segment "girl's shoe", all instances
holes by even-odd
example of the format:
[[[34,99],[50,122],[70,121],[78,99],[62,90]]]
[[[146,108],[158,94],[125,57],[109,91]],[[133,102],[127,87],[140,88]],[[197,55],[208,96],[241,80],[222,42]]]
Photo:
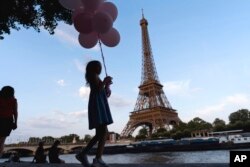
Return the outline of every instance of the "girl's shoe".
[[[75,158],[79,161],[80,161],[83,166],[86,167],[91,167],[90,163],[89,162],[86,154],[82,153],[77,153],[79,154],[76,154]]]
[[[94,158],[93,161],[93,163],[91,167],[109,167],[102,159],[98,159]]]

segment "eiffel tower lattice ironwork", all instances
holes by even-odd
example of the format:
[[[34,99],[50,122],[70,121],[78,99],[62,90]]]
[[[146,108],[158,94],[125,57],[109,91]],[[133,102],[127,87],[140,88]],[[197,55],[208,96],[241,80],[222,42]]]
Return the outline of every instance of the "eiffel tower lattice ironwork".
[[[142,18],[140,21],[141,30],[142,34],[142,67],[141,82],[139,88],[139,93],[134,110],[130,115],[129,120],[127,124],[123,130],[121,134],[122,137],[126,137],[132,134],[136,128],[140,126],[145,125],[149,128],[149,136],[158,129],[161,128],[169,128],[169,125],[174,124],[178,124],[180,120],[177,113],[175,109],[172,108],[168,100],[163,91],[163,87],[160,83],[155,66],[152,52],[150,42],[148,31],[148,22],[142,14]]]

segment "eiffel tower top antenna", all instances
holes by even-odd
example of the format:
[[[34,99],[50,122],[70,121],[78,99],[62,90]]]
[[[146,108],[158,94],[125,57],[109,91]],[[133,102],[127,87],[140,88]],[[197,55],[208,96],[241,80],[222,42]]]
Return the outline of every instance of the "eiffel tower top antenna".
[[[155,65],[152,51],[150,41],[148,29],[148,22],[145,18],[143,8],[142,11],[142,18],[140,21],[141,30],[142,36],[142,64],[143,62],[142,68],[141,81],[141,85],[147,83],[153,82],[160,83],[158,77]]]

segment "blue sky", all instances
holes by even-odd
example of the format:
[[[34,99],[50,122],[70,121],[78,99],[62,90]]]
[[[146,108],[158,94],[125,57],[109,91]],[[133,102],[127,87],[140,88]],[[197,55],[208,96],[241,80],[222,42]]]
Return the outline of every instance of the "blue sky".
[[[164,91],[171,104],[177,111],[181,120],[188,121],[197,116],[211,123],[217,117],[228,121],[229,114],[242,108],[250,109],[250,39],[250,2],[246,0],[237,1],[233,0],[191,0],[187,1],[183,0],[113,0],[118,9],[119,15],[113,26],[120,32],[121,38],[120,44],[113,48],[103,47],[108,73],[115,79],[112,88],[112,96],[109,100],[114,121],[108,130],[120,133],[125,126],[129,118],[129,113],[133,110],[136,100],[141,77],[141,30],[139,24],[141,17],[141,8],[143,8],[145,16],[149,23],[149,31],[152,49],[157,71],[160,81],[164,86]],[[87,111],[88,89],[85,85],[84,74],[85,66],[88,61],[96,59],[101,61],[101,55],[98,47],[91,49],[82,48],[78,42],[78,34],[73,26],[67,25],[61,22],[55,32],[53,36],[43,30],[40,34],[31,29],[27,30],[23,28],[19,31],[12,30],[10,35],[5,35],[5,39],[0,42],[1,57],[0,66],[0,86],[11,85],[15,88],[19,106],[19,116],[18,129],[12,133],[7,142],[13,142],[25,140],[31,136],[51,136],[58,137],[72,133],[75,133],[82,137],[86,134],[95,134],[88,129]]]

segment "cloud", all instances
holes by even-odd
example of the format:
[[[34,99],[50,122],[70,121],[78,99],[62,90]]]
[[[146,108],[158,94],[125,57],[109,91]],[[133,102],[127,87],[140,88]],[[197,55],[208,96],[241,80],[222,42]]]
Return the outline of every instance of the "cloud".
[[[237,105],[241,105],[248,104],[250,101],[250,100],[248,96],[244,94],[237,94],[235,95],[226,97],[225,99],[225,103],[235,104]]]
[[[87,63],[84,63],[80,62],[77,58],[76,60],[75,58],[74,63],[76,67],[80,72],[85,73],[86,65],[85,64]]]
[[[59,28],[55,30],[55,36],[60,40],[64,42],[66,42],[70,44],[75,46],[79,46],[78,37],[75,35],[71,35],[75,33],[72,33],[64,29],[61,29]]]
[[[20,141],[27,141],[29,137],[33,137],[36,136],[40,137],[47,136],[59,137],[60,136],[74,133],[83,135],[83,131],[88,131],[88,128],[87,109],[83,110],[68,112],[64,112],[56,110],[52,112],[47,113],[43,115],[37,116],[33,115],[33,116],[27,119],[23,120],[19,120],[18,126],[17,130],[13,131],[12,134],[7,142],[8,143],[16,143]]]
[[[57,84],[62,87],[65,86],[65,81],[62,79],[61,79],[57,81]]]
[[[55,30],[55,35],[60,41],[65,42],[68,44],[79,47],[81,47],[80,42],[79,44],[78,37],[79,33],[73,28],[73,26],[68,25],[64,24],[62,25],[60,24]],[[100,49],[98,42],[94,47],[90,49],[90,51],[94,51],[94,52],[98,51],[99,53]]]
[[[80,111],[72,112],[68,114],[70,117],[78,118],[82,118],[87,116],[87,110],[83,110],[85,111]]]
[[[195,111],[195,115],[203,118],[207,120],[208,119],[211,121],[218,117],[227,121],[228,116],[233,112],[234,112],[240,109],[246,108],[250,108],[250,98],[248,95],[244,94],[237,94],[229,96],[228,96],[224,98],[219,102],[216,104],[215,104],[201,108]]]
[[[67,121],[64,119],[63,119],[56,117],[41,116],[41,117],[32,118],[32,119],[27,121],[27,123],[30,127],[34,128],[43,129],[48,129],[46,128],[53,129],[58,129],[65,128],[69,126],[69,122],[65,122]]]
[[[110,106],[117,107],[125,107],[133,105],[134,101],[133,102],[129,100],[128,100],[125,98],[114,93],[113,92],[110,98],[109,97],[109,102]],[[84,99],[88,99],[89,98],[90,88],[85,86],[82,86],[79,90],[79,96]]]
[[[87,110],[82,110],[84,111],[66,112],[58,111],[54,111],[49,115],[34,117],[26,121],[28,127],[31,127],[37,129],[60,129],[67,128],[71,127],[82,119],[82,118],[87,117]]]
[[[180,96],[190,96],[195,93],[200,91],[202,89],[200,88],[192,88],[191,86],[191,82],[190,80],[187,80],[183,81],[173,81],[167,82],[162,85],[164,85],[164,89],[167,94],[170,94]]]
[[[79,92],[79,96],[84,99],[85,99],[89,98],[90,88],[85,86],[81,86],[83,87],[80,87]]]
[[[134,106],[134,101],[129,100],[116,94],[112,94],[109,100],[110,107],[111,106],[113,106],[118,108],[121,107],[129,107],[127,106],[131,107],[133,104]]]

